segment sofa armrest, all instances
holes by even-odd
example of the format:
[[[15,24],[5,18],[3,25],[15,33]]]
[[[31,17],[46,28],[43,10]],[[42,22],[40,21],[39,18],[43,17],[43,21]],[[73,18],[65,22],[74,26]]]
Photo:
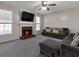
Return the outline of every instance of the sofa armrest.
[[[71,43],[73,40],[74,33],[72,33],[70,34],[63,39],[63,42],[68,44],[72,44]]]
[[[64,43],[62,44],[61,45],[60,52],[60,56],[65,57],[79,57],[79,47],[74,47],[70,45]]]

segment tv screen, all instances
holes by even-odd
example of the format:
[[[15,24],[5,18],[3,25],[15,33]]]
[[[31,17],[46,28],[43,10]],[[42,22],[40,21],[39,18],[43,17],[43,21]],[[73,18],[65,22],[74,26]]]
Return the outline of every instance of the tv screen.
[[[32,22],[34,18],[34,14],[27,12],[23,11],[22,13],[21,20],[23,21],[27,21]]]

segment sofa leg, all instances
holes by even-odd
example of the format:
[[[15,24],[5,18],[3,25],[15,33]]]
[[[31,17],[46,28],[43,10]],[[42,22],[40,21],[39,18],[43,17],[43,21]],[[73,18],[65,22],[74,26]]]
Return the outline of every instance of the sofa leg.
[[[52,53],[52,57],[54,57],[54,53]]]

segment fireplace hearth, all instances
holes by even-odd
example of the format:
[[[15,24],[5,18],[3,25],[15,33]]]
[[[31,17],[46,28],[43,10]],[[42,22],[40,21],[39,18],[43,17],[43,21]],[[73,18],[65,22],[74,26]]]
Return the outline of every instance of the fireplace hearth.
[[[29,38],[34,36],[32,33],[32,26],[28,26],[30,27],[22,27],[22,36],[19,38],[24,39]]]

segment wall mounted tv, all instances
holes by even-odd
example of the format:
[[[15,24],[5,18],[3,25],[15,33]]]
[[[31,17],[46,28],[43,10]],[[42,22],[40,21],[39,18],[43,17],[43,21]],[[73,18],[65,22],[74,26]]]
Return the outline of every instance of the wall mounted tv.
[[[21,21],[26,21],[33,22],[34,16],[34,14],[27,12],[23,11],[21,17]]]

